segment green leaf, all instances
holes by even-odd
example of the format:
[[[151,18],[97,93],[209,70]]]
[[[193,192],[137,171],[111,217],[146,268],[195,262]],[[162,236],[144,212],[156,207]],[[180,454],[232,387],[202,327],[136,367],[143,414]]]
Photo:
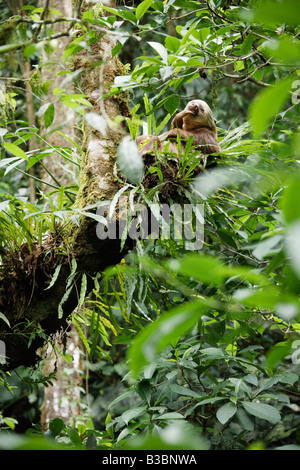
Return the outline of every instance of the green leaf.
[[[280,202],[280,206],[283,212],[284,218],[287,224],[291,224],[297,220],[300,220],[300,174],[296,173],[289,178],[287,182]]]
[[[60,320],[63,316],[63,310],[62,306],[68,299],[71,292],[73,288],[72,284],[66,291],[61,300],[58,307],[58,317]]]
[[[281,418],[279,411],[274,407],[270,405],[261,403],[253,402],[242,402],[242,404],[245,410],[250,414],[257,417],[268,421],[272,423],[273,424],[275,424],[279,422]]]
[[[177,423],[172,422],[164,428],[160,428],[158,433],[154,427],[153,432],[141,432],[131,439],[126,440],[124,447],[127,450],[167,450],[167,451],[174,450],[206,450],[210,447],[208,443],[202,436],[191,424],[182,419],[175,422]]]
[[[50,432],[51,430],[51,434],[54,438],[56,436],[64,429],[65,425],[63,420],[59,418],[55,418],[50,422],[49,427]]]
[[[249,53],[251,50],[253,42],[255,38],[256,37],[252,34],[254,33],[251,33],[247,35],[241,46],[240,53],[241,51],[241,55],[245,55]]]
[[[87,291],[87,277],[86,273],[83,273],[81,283],[80,296],[78,306],[82,306],[84,302],[86,293]]]
[[[165,46],[167,50],[174,53],[175,52],[179,49],[180,45],[180,40],[177,38],[172,36],[168,36],[165,40]]]
[[[200,397],[199,393],[196,392],[186,387],[178,385],[179,384],[171,384],[169,389],[176,393],[183,396],[187,396],[191,397],[198,398]]]
[[[212,307],[209,302],[201,300],[194,302],[188,302],[161,315],[159,319],[148,326],[137,335],[134,341],[129,349],[128,356],[131,369],[134,375],[138,374],[144,366],[154,361],[158,353],[194,326],[202,314]]]
[[[235,404],[231,402],[228,402],[218,409],[216,415],[221,424],[225,424],[233,417],[237,410],[237,408]]]
[[[53,275],[50,283],[48,287],[44,289],[46,290],[50,289],[55,283],[57,279],[61,269],[62,265],[61,264],[57,266]]]
[[[300,23],[300,17],[299,0],[287,0],[281,1],[271,0],[273,1],[268,0],[259,3],[261,4],[257,8],[250,10],[242,11],[241,15],[243,19],[244,19],[250,22],[259,23],[266,25],[281,25],[285,23],[291,25],[298,26]]]
[[[136,18],[137,20],[141,18],[146,12],[149,9],[153,2],[153,0],[145,0],[139,4],[136,9]]]
[[[255,137],[258,139],[270,124],[276,115],[276,114],[280,112],[288,98],[292,83],[292,79],[284,78],[273,86],[266,88],[257,94],[257,95],[250,105],[249,114],[249,120],[252,125],[253,132]]]
[[[27,160],[27,156],[25,152],[16,145],[12,143],[6,142],[3,144],[5,149],[14,155],[25,160]]]
[[[145,413],[147,407],[143,406],[141,407],[132,408],[126,411],[122,414],[122,418],[127,425],[131,420],[136,418],[141,415]]]
[[[148,403],[148,405],[150,405],[151,395],[151,386],[148,380],[141,380],[138,384],[136,390],[140,397]]]
[[[55,104],[51,103],[50,104],[47,108],[44,114],[44,120],[46,128],[49,127],[52,123],[54,118],[55,110],[54,105]]]
[[[164,64],[168,65],[168,53],[165,47],[161,44],[157,42],[148,42],[149,45],[160,55],[162,59]]]
[[[82,443],[81,438],[77,430],[73,428],[70,426],[66,426],[65,430],[71,441],[73,445],[77,448],[84,448],[83,444]]]
[[[280,342],[278,343],[268,351],[266,359],[266,365],[269,369],[273,370],[278,367],[278,366],[282,361],[284,358],[290,354],[292,347],[292,341],[287,341],[285,342]]]
[[[168,113],[173,114],[177,108],[179,104],[180,100],[179,97],[171,95],[165,102],[164,105],[165,108]]]
[[[197,254],[193,254],[185,257],[180,262],[176,260],[170,263],[170,267],[181,274],[186,275],[203,282],[207,284],[221,285],[225,282],[226,273],[222,264],[218,259],[211,256],[202,256]]]
[[[10,328],[10,323],[6,316],[1,312],[0,313],[0,319],[2,319]]]
[[[296,42],[289,37],[284,37],[279,39],[273,39],[263,44],[262,47],[265,53],[270,57],[275,58],[283,63],[290,64],[300,64],[300,46],[298,42]]]
[[[254,429],[254,424],[253,422],[243,408],[238,408],[236,416],[238,421],[242,427],[244,429],[247,431],[253,431]]]
[[[157,416],[154,418],[152,418],[158,420],[177,419],[183,419],[183,415],[179,414],[181,413],[173,412],[168,412],[170,413],[165,413],[161,415]]]

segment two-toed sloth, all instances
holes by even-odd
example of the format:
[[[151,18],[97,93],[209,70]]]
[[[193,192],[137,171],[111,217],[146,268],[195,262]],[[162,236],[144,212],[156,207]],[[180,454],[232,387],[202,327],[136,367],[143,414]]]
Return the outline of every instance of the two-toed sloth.
[[[198,149],[200,154],[207,155],[220,152],[221,151],[217,138],[217,130],[211,110],[207,103],[201,100],[193,100],[188,103],[185,109],[176,115],[172,121],[171,126],[171,130],[166,132],[159,136],[147,135],[138,136],[136,142],[139,146],[140,154],[143,156],[154,151],[163,152],[166,144],[168,143],[167,149],[168,153],[183,154],[185,146],[190,136],[193,136],[193,145]],[[179,133],[181,144],[180,153],[178,149],[177,137]]]

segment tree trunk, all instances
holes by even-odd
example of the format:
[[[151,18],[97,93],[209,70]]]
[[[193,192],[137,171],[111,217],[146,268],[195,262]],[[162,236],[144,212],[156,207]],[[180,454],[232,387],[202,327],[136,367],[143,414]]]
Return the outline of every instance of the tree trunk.
[[[99,240],[96,233],[97,223],[92,217],[81,216],[79,227],[71,219],[56,234],[50,234],[47,240],[40,246],[36,244],[30,249],[26,244],[17,252],[4,254],[5,261],[0,282],[0,311],[9,319],[10,327],[1,321],[0,340],[5,341],[7,360],[6,368],[12,369],[20,365],[31,365],[36,361],[36,349],[42,345],[44,340],[37,333],[36,328],[40,325],[47,334],[55,333],[78,304],[82,273],[87,273],[89,289],[93,284],[92,276],[109,266],[118,263],[130,247],[125,246],[121,253],[119,239]],[[72,65],[81,70],[80,84],[82,92],[86,94],[93,103],[95,112],[101,112],[104,118],[109,120],[105,137],[85,123],[84,151],[80,179],[80,187],[75,207],[81,209],[90,204],[95,204],[102,200],[112,200],[120,186],[113,173],[118,146],[124,134],[124,127],[115,128],[112,124],[117,116],[129,116],[128,100],[122,94],[100,100],[101,107],[97,98],[103,95],[116,76],[122,74],[122,68],[117,57],[111,57],[111,51],[115,44],[115,38],[108,32],[90,46],[88,57],[85,50],[78,54]],[[65,302],[61,303],[66,292],[67,281],[72,271],[72,260],[76,260],[77,269]],[[51,278],[59,264],[60,269],[58,278],[52,287],[48,289]],[[92,63],[103,61],[103,65],[92,67]],[[61,315],[57,309],[61,304]],[[28,348],[29,336],[32,341]],[[68,252],[66,256],[62,252]]]
[[[43,404],[41,408],[41,417],[40,421],[43,432],[47,430],[51,421],[55,418],[60,418],[64,420],[66,424],[73,425],[72,420],[76,420],[82,412],[81,405],[82,363],[82,344],[75,327],[70,323],[70,328],[66,335],[61,336],[58,332],[54,337],[55,348],[62,350],[64,354],[58,352],[48,343],[45,353],[44,376],[48,376],[56,370],[56,380],[52,380],[52,385],[44,388],[44,397]]]
[[[44,400],[41,409],[41,425],[44,432],[48,429],[49,424],[54,418],[59,417],[64,420],[66,424],[70,424],[71,420],[79,416],[81,412],[81,394],[80,387],[82,383],[81,357],[83,346],[74,324],[70,323],[67,333],[56,333],[52,339],[53,345],[49,344],[43,349],[44,355],[44,365],[43,370],[45,378],[56,371],[55,380],[52,381],[52,386],[44,387]],[[58,45],[48,59],[45,53],[43,57],[43,80],[50,83],[48,94],[45,101],[54,103],[54,118],[52,124],[47,128],[43,127],[40,132],[51,146],[61,148],[65,146],[70,147],[70,140],[65,139],[64,134],[72,141],[77,141],[75,126],[79,124],[75,111],[62,104],[58,99],[54,99],[53,89],[63,88],[65,93],[71,94],[75,93],[73,81],[67,80],[67,89],[64,83],[66,76],[58,73],[63,72],[63,54],[65,49],[71,41],[70,35],[61,38]],[[59,153],[55,152],[43,160],[45,170],[41,169],[41,180],[54,184],[51,175],[63,186],[67,186],[74,182],[70,179],[72,173],[67,171],[69,162],[63,162],[63,171],[60,166],[62,159]],[[63,17],[74,18],[72,0],[66,0],[62,2],[58,0],[50,0],[48,8],[60,11]],[[53,33],[63,32],[68,26],[65,22],[53,24]],[[48,187],[46,183],[42,187],[42,192],[47,192]],[[46,2],[43,0],[40,5],[45,8]],[[60,129],[60,133],[54,131]],[[67,355],[68,361],[64,359]],[[73,371],[70,375],[68,371]]]

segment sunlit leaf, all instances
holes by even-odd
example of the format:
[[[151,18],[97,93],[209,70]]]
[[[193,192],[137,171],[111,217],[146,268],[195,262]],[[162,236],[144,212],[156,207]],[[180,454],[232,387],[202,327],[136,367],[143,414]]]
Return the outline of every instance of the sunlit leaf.
[[[237,408],[235,404],[231,402],[229,402],[225,404],[218,409],[216,415],[221,424],[226,424],[235,414],[237,410]]]
[[[280,204],[281,210],[282,208],[284,218],[287,224],[290,224],[300,219],[300,176],[296,171],[288,180],[287,182],[281,198]]]
[[[288,98],[292,83],[292,79],[285,78],[270,87],[266,88],[259,92],[251,103],[249,110],[249,120],[252,126],[254,136],[258,138],[267,128],[275,118],[277,113],[281,111]]]
[[[296,26],[300,25],[300,19],[299,0],[285,0],[281,1],[271,0],[260,2],[259,6],[250,10],[241,10],[241,14],[242,18],[250,22],[259,23],[266,25],[281,25],[285,23]]]
[[[176,424],[172,423],[164,428],[159,430],[156,427],[150,434],[149,432],[141,433],[132,439],[128,440],[125,444],[124,448],[128,450],[169,450],[167,451],[180,449],[183,450],[205,450],[209,449],[209,444],[201,434],[189,423],[182,420],[177,420]],[[177,464],[183,464],[189,462],[189,457],[179,453]],[[192,459],[190,463],[196,463]]]
[[[21,148],[14,144],[9,142],[5,142],[3,145],[5,149],[14,155],[25,160],[27,160],[27,156],[26,154]]]
[[[265,53],[270,57],[275,58],[281,62],[287,64],[300,64],[300,46],[298,41],[293,40],[289,37],[284,37],[279,39],[273,39],[265,42],[262,46]]]
[[[156,321],[152,323],[139,333],[129,350],[129,360],[131,369],[135,376],[138,374],[144,366],[152,362],[161,351],[174,340],[175,340],[194,326],[201,315],[210,308],[210,303],[203,300],[184,304],[165,313]]]
[[[161,57],[165,65],[166,64],[167,66],[168,62],[168,53],[166,49],[161,43],[155,42],[148,42],[148,43]]]
[[[143,16],[150,7],[152,5],[153,1],[154,0],[144,0],[137,6],[136,11],[136,18],[139,19]]]

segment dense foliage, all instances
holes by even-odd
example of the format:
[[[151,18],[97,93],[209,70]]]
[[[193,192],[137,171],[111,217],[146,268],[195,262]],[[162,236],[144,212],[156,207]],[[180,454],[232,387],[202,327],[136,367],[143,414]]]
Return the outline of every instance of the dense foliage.
[[[84,285],[80,297],[81,308],[72,318],[82,339],[86,356],[85,371],[89,386],[82,394],[83,414],[67,426],[59,417],[51,423],[46,439],[39,429],[38,414],[43,388],[51,385],[52,377],[43,377],[39,369],[20,368],[9,375],[3,373],[0,402],[2,429],[0,447],[13,448],[183,449],[299,449],[299,351],[300,235],[299,106],[300,16],[297,0],[247,1],[210,0],[206,1],[169,0],[165,2],[145,0],[113,9],[97,3],[77,21],[84,34],[71,41],[64,53],[65,72],[76,82],[76,72],[67,68],[79,50],[90,46],[104,27],[118,33],[119,42],[113,53],[119,55],[124,67],[124,75],[116,77],[109,93],[128,92],[132,113],[128,128],[133,140],[146,126],[148,133],[157,134],[167,128],[174,113],[192,99],[203,99],[211,105],[217,124],[222,155],[217,167],[203,171],[196,179],[192,178],[190,153],[182,159],[176,183],[177,196],[171,200],[201,205],[205,222],[203,247],[196,251],[187,249],[184,241],[165,238],[138,240],[135,249],[117,266],[111,268],[96,279],[93,294],[84,300]],[[50,84],[43,80],[42,49],[49,59],[58,44],[51,31],[51,21],[42,28],[43,9],[30,2],[23,7],[24,16],[14,15],[5,7],[2,12],[0,100],[2,105],[1,124],[1,194],[0,235],[1,249],[13,250],[25,242],[39,241],[71,212],[75,221],[78,213],[71,205],[78,187],[74,182],[80,160],[80,147],[53,149],[48,143],[46,130],[53,121],[54,104],[43,100]],[[28,200],[28,174],[31,167],[37,168],[34,178],[40,184],[39,172],[45,158],[55,150],[59,152],[61,170],[74,174],[70,187],[52,179],[49,192],[43,190],[33,202]],[[165,184],[160,164],[156,163],[149,171],[158,176],[158,186],[146,188],[141,184],[124,184],[124,193],[145,203],[156,202]],[[30,60],[34,67],[30,77],[38,122],[36,126],[29,125],[20,63]],[[79,121],[91,109],[87,98],[79,92],[71,96],[56,88],[52,99],[77,111]],[[39,148],[30,149],[27,144],[34,137],[38,138]],[[60,13],[52,10],[50,17],[55,23]],[[126,164],[126,145],[119,151]],[[9,320],[0,313],[0,322]]]

